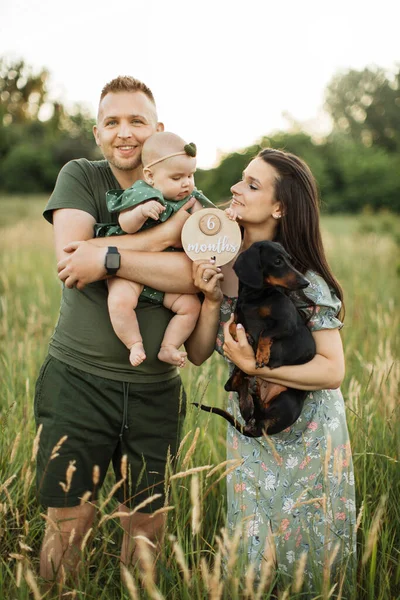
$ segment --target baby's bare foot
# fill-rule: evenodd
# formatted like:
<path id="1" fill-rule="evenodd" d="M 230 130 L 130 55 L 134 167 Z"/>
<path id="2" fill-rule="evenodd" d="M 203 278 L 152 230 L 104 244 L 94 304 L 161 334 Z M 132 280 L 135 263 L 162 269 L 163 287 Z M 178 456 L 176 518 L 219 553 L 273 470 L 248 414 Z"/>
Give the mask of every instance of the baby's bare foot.
<path id="1" fill-rule="evenodd" d="M 185 366 L 186 362 L 187 353 L 179 350 L 175 347 L 171 345 L 162 346 L 159 352 L 158 357 L 159 360 L 176 366 L 181 367 Z"/>
<path id="2" fill-rule="evenodd" d="M 130 356 L 129 358 L 130 362 L 133 366 L 137 366 L 141 364 L 146 358 L 146 356 L 142 342 L 138 342 L 134 344 L 133 344 L 131 348 L 130 349 Z"/>

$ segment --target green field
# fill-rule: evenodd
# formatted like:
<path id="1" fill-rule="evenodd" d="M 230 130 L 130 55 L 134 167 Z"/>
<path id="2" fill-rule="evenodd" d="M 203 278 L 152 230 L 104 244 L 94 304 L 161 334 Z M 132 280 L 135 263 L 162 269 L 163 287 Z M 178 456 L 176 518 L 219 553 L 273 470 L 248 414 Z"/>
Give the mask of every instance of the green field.
<path id="1" fill-rule="evenodd" d="M 346 319 L 342 332 L 346 359 L 346 377 L 343 386 L 354 457 L 359 520 L 357 587 L 345 595 L 332 581 L 319 598 L 340 597 L 355 600 L 393 600 L 400 597 L 400 500 L 399 442 L 400 438 L 398 395 L 400 377 L 399 352 L 399 217 L 385 214 L 323 218 L 324 239 L 330 262 L 345 291 Z M 45 523 L 35 499 L 34 477 L 35 435 L 32 409 L 35 380 L 58 314 L 61 286 L 56 274 L 50 226 L 40 216 L 46 199 L 42 197 L 0 198 L 0 345 L 1 367 L 0 428 L 0 600 L 39 599 L 38 554 Z M 45 598 L 114 599 L 144 598 L 193 599 L 213 599 L 270 598 L 269 584 L 262 593 L 251 581 L 251 573 L 244 574 L 234 556 L 234 548 L 223 531 L 225 514 L 224 481 L 229 465 L 225 464 L 225 425 L 221 419 L 209 417 L 189 405 L 178 468 L 186 475 L 170 481 L 170 507 L 166 540 L 160 560 L 157 585 L 148 578 L 146 592 L 137 592 L 138 582 L 134 577 L 126 586 L 119 579 L 118 544 L 121 534 L 118 519 L 103 519 L 115 509 L 113 501 L 107 501 L 107 494 L 114 482 L 109 474 L 102 497 L 103 503 L 96 526 L 82 551 L 86 569 L 78 590 L 66 582 L 64 589 L 53 589 Z M 201 368 L 189 366 L 182 371 L 189 402 L 203 397 L 206 403 L 223 405 L 227 399 L 223 387 L 227 372 L 225 363 L 216 355 Z M 221 556 L 229 553 L 231 567 L 227 576 L 222 578 Z M 191 491 L 199 485 L 200 505 L 191 500 Z M 281 598 L 301 598 L 302 594 L 286 590 Z M 208 477 L 211 469 L 207 465 L 220 466 Z"/>

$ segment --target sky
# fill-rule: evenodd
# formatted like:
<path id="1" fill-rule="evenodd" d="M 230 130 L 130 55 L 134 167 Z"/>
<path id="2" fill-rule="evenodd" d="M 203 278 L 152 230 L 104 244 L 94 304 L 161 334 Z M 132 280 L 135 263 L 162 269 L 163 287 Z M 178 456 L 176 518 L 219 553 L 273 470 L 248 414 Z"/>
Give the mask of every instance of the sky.
<path id="1" fill-rule="evenodd" d="M 359 70 L 374 65 L 393 71 L 400 62 L 400 43 L 398 33 L 400 2 L 396 0 L 336 0 L 332 3 L 321 0 L 142 0 L 118 0 L 111 2 L 88 0 L 70 0 L 62 3 L 57 0 L 1 0 L 0 5 L 0 56 L 23 60 L 36 71 L 46 68 L 50 73 L 49 85 L 51 99 L 59 99 L 68 108 L 78 103 L 85 106 L 94 117 L 103 85 L 118 75 L 131 75 L 144 81 L 152 90 L 156 99 L 159 116 L 166 128 L 197 144 L 199 168 L 209 168 L 217 164 L 223 154 L 242 149 L 256 142 L 263 136 L 289 127 L 294 121 L 312 133 L 327 133 L 331 123 L 323 109 L 324 90 L 334 75 L 352 68 Z"/>

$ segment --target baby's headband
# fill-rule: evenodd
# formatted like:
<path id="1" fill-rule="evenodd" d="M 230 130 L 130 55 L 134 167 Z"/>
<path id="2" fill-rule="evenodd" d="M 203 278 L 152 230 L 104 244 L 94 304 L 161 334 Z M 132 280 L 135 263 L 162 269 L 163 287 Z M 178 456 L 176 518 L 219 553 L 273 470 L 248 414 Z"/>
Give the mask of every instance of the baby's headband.
<path id="1" fill-rule="evenodd" d="M 152 166 L 169 158 L 174 157 L 180 155 L 186 155 L 192 157 L 196 157 L 197 151 L 196 145 L 193 143 L 189 143 L 184 146 L 184 151 L 175 152 L 158 159 L 144 166 L 144 168 L 148 168 Z"/>

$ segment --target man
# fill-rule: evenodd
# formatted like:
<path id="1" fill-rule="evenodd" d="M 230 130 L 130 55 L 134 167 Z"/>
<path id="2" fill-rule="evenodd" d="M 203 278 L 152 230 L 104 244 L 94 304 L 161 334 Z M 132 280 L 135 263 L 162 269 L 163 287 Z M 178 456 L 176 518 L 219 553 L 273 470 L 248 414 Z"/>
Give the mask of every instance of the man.
<path id="1" fill-rule="evenodd" d="M 162 253 L 168 246 L 179 245 L 180 233 L 194 199 L 164 224 L 138 234 L 92 240 L 95 222 L 116 222 L 116 216 L 107 212 L 105 193 L 112 188 L 126 188 L 142 177 L 141 153 L 142 143 L 154 132 L 163 130 L 163 124 L 158 122 L 154 98 L 148 87 L 131 77 L 118 77 L 105 86 L 102 91 L 94 134 L 105 160 L 93 162 L 82 159 L 71 161 L 61 170 L 53 193 L 44 212 L 45 218 L 53 224 L 56 255 L 59 262 L 59 276 L 65 282 L 59 320 L 50 342 L 49 351 L 38 378 L 35 399 L 35 414 L 37 425 L 42 427 L 38 456 L 37 481 L 39 498 L 48 508 L 48 523 L 41 553 L 41 576 L 48 580 L 56 577 L 62 564 L 66 570 L 73 570 L 79 561 L 79 546 L 94 520 L 96 499 L 111 460 L 119 485 L 116 495 L 120 503 L 118 511 L 128 514 L 120 520 L 124 531 L 121 560 L 126 566 L 137 561 L 132 537 L 140 532 L 152 540 L 161 540 L 164 522 L 162 513 L 152 518 L 152 513 L 163 505 L 163 483 L 167 452 L 174 454 L 184 414 L 184 395 L 176 367 L 156 360 L 164 330 L 172 314 L 161 305 L 146 303 L 139 304 L 137 314 L 148 358 L 137 368 L 130 365 L 127 350 L 113 332 L 107 310 L 107 287 L 102 279 L 114 275 L 134 280 L 164 291 L 194 293 L 190 262 L 183 253 Z M 160 495 L 132 516 L 128 512 L 154 494 Z"/>

